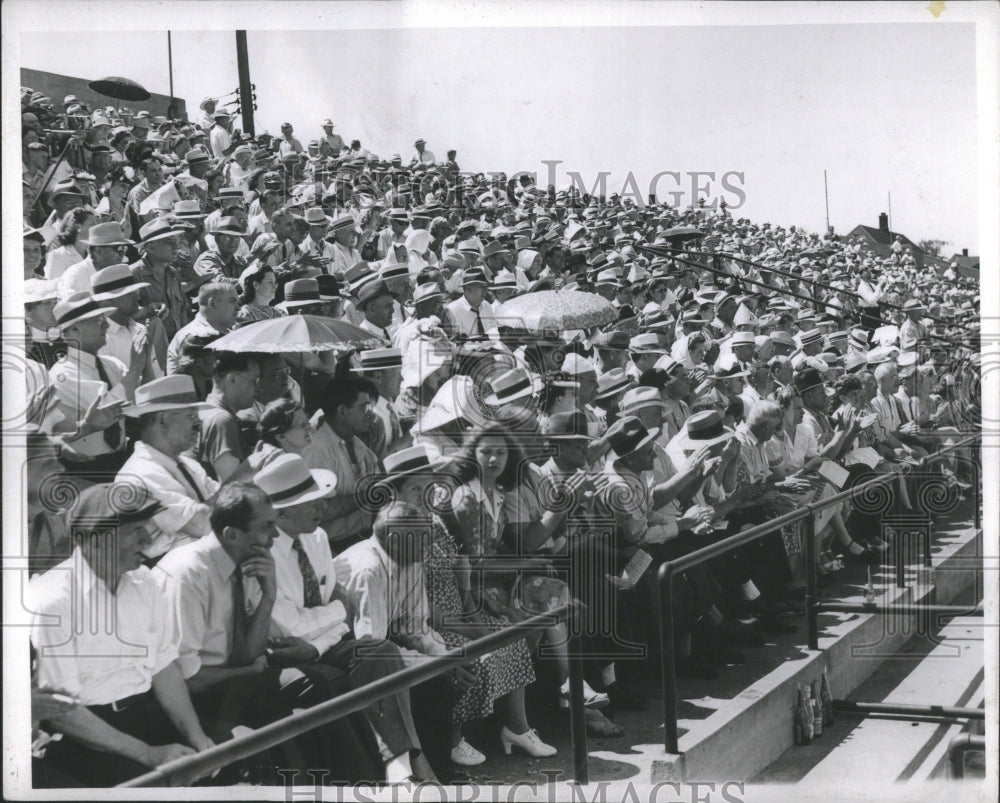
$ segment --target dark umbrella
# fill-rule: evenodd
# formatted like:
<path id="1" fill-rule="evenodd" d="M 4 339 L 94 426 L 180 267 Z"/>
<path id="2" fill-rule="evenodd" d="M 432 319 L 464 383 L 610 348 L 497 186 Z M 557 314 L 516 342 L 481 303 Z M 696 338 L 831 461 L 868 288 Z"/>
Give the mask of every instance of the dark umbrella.
<path id="1" fill-rule="evenodd" d="M 658 236 L 671 241 L 680 242 L 705 237 L 705 233 L 694 227 L 688 226 L 681 226 L 667 229 L 659 234 Z"/>
<path id="2" fill-rule="evenodd" d="M 147 90 L 137 83 L 129 79 L 115 76 L 110 76 L 87 83 L 89 88 L 98 93 L 118 100 L 137 101 L 144 101 L 150 99 L 151 95 Z"/>

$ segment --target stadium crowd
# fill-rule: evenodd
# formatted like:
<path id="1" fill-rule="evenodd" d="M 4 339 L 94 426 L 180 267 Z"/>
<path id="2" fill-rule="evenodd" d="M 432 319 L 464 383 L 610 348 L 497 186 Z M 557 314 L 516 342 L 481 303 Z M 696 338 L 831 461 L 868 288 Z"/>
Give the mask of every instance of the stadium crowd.
<path id="1" fill-rule="evenodd" d="M 895 473 L 888 505 L 918 511 L 929 481 L 962 495 L 976 479 L 972 455 L 959 452 L 928 473 L 908 471 L 920 458 L 976 428 L 978 404 L 978 285 L 950 269 L 939 276 L 898 240 L 882 257 L 861 242 L 741 219 L 701 203 L 686 209 L 535 185 L 529 177 L 462 172 L 454 150 L 439 161 L 419 138 L 410 157 L 378 157 L 320 120 L 305 147 L 286 123 L 279 137 L 240 135 L 225 108 L 206 98 L 193 124 L 114 107 L 91 110 L 70 95 L 59 110 L 40 93 L 22 90 L 25 338 L 18 354 L 29 384 L 25 423 L 36 786 L 108 786 L 393 673 L 575 599 L 583 601 L 587 731 L 606 738 L 624 736 L 615 712 L 646 707 L 657 652 L 655 566 L 881 472 Z M 531 724 L 537 704 L 569 707 L 567 625 L 556 624 L 199 782 L 276 782 L 276 768 L 329 767 L 332 782 L 431 780 L 483 762 L 490 745 L 469 742 L 469 723 L 495 715 L 500 746 L 541 757 L 556 751 Z M 774 632 L 788 632 L 802 606 L 806 569 L 799 532 L 788 527 L 684 573 L 672 601 L 681 676 L 712 679 Z M 887 548 L 877 511 L 844 502 L 816 513 L 817 572 L 829 588 L 846 562 L 880 564 Z"/>

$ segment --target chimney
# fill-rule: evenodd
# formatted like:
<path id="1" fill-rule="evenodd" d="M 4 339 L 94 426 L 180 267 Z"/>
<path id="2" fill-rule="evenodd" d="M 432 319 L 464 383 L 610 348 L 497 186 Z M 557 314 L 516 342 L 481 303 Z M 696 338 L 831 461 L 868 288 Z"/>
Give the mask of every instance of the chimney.
<path id="1" fill-rule="evenodd" d="M 880 213 L 879 218 L 879 229 L 883 231 L 889 231 L 888 218 L 887 213 Z"/>
<path id="2" fill-rule="evenodd" d="M 968 250 L 967 248 L 963 248 L 962 251 L 962 256 L 964 257 L 968 257 L 969 255 Z"/>

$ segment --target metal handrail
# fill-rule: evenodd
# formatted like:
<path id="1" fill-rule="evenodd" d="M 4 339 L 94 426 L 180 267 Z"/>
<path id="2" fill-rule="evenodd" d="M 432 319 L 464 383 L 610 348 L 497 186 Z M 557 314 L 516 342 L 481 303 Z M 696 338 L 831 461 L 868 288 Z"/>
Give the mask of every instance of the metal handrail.
<path id="1" fill-rule="evenodd" d="M 809 621 L 810 649 L 816 649 L 817 635 L 815 601 L 816 588 L 814 542 L 814 516 L 816 512 L 854 497 L 868 489 L 894 481 L 898 475 L 894 472 L 880 475 L 847 490 L 808 504 L 798 509 L 662 564 L 657 573 L 658 599 L 657 613 L 659 624 L 661 659 L 661 678 L 664 713 L 664 745 L 667 753 L 678 754 L 676 667 L 675 663 L 673 610 L 671 605 L 674 575 L 760 538 L 789 523 L 800 522 L 805 526 L 805 558 L 809 575 L 806 604 Z M 956 450 L 979 442 L 978 435 L 954 443 L 917 461 L 915 468 L 927 465 Z M 978 481 L 976 487 L 976 504 L 978 508 Z"/>
<path id="2" fill-rule="evenodd" d="M 949 744 L 948 751 L 948 756 L 951 767 L 951 777 L 955 779 L 962 779 L 965 775 L 965 753 L 972 751 L 978 751 L 985 752 L 986 746 L 985 736 L 968 733 L 963 733 L 953 738 Z"/>
<path id="3" fill-rule="evenodd" d="M 123 789 L 159 785 L 172 781 L 177 785 L 187 784 L 219 768 L 263 751 L 304 733 L 365 708 L 375 701 L 400 692 L 514 642 L 551 624 L 553 617 L 561 620 L 579 617 L 583 604 L 575 600 L 546 613 L 536 615 L 437 656 L 336 697 L 263 726 L 246 735 L 230 740 L 204 751 L 169 762 L 119 785 Z M 570 626 L 570 678 L 571 732 L 574 751 L 575 780 L 581 783 L 588 783 L 587 751 L 583 691 L 583 677 L 580 656 L 578 628 Z"/>

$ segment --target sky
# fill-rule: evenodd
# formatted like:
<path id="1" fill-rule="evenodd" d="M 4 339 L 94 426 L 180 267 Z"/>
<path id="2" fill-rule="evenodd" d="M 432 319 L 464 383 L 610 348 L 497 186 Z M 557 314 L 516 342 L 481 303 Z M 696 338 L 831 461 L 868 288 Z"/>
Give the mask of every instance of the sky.
<path id="1" fill-rule="evenodd" d="M 840 234 L 860 223 L 877 225 L 879 212 L 891 212 L 892 227 L 916 241 L 929 238 L 947 241 L 946 255 L 964 248 L 978 254 L 975 29 L 971 23 L 939 24 L 928 15 L 926 24 L 722 25 L 718 26 L 426 28 L 248 31 L 250 70 L 258 98 L 257 129 L 274 133 L 288 119 L 303 142 L 320 134 L 319 121 L 332 116 L 338 133 L 385 157 L 397 152 L 408 158 L 419 135 L 440 160 L 453 147 L 463 170 L 535 171 L 541 184 L 568 185 L 575 170 L 588 191 L 605 171 L 607 193 L 626 188 L 645 199 L 653 188 L 683 206 L 692 201 L 692 172 L 713 172 L 697 179 L 709 201 L 724 197 L 737 217 L 825 230 L 824 168 L 828 176 L 830 222 Z M 113 74 L 132 78 L 156 93 L 169 92 L 166 32 L 62 32 L 55 48 L 51 34 L 24 32 L 20 39 L 20 63 L 26 67 L 92 78 Z M 234 31 L 197 31 L 189 15 L 172 35 L 175 92 L 194 112 L 201 97 L 229 92 L 238 85 Z M 331 26 L 327 15 L 315 27 Z"/>

